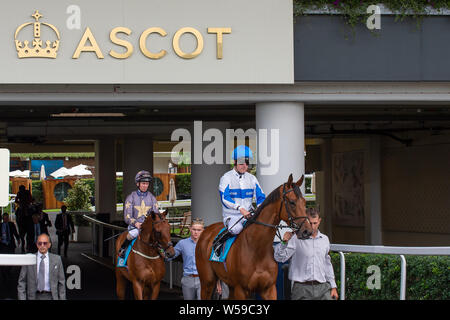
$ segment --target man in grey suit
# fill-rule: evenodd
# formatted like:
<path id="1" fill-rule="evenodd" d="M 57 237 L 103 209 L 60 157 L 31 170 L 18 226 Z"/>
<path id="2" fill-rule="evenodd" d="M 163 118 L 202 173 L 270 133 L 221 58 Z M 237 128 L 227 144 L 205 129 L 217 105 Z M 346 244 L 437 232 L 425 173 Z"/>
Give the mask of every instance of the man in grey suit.
<path id="1" fill-rule="evenodd" d="M 37 265 L 32 265 L 22 266 L 18 282 L 18 300 L 65 300 L 66 298 L 65 275 L 63 265 L 60 256 L 47 252 L 51 246 L 49 237 L 45 234 L 41 234 L 38 238 L 36 244 L 38 248 L 38 252 L 36 253 Z"/>

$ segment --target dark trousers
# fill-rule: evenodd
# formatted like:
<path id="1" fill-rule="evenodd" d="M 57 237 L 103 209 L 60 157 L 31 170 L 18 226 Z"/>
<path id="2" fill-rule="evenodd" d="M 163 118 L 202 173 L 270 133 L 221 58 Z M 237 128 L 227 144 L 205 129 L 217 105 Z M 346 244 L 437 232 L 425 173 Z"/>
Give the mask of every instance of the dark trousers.
<path id="1" fill-rule="evenodd" d="M 37 291 L 36 296 L 36 300 L 53 300 L 52 294 L 49 292 L 38 293 Z"/>
<path id="2" fill-rule="evenodd" d="M 58 255 L 61 255 L 61 247 L 64 243 L 64 256 L 67 257 L 67 254 L 69 242 L 69 232 L 65 231 L 59 234 L 58 235 Z"/>
<path id="3" fill-rule="evenodd" d="M 17 267 L 13 266 L 0 266 L 0 299 L 17 299 L 17 282 L 18 278 Z M 15 250 L 13 247 L 4 245 L 5 244 L 0 243 L 0 254 L 14 254 Z"/>
<path id="4" fill-rule="evenodd" d="M 32 236 L 29 234 L 26 239 L 27 239 L 27 244 L 26 249 L 27 247 L 27 253 L 36 253 L 38 250 L 35 242 L 34 241 L 34 236 Z"/>

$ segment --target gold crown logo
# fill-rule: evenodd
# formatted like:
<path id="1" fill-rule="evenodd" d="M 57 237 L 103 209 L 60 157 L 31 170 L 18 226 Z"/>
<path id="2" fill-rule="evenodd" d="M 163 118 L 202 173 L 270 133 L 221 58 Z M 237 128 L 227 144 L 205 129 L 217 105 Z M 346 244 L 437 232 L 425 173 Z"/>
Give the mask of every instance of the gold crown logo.
<path id="1" fill-rule="evenodd" d="M 17 53 L 19 58 L 51 58 L 55 59 L 59 48 L 60 36 L 58 31 L 56 27 L 50 24 L 46 23 L 42 23 L 38 21 L 43 16 L 36 10 L 32 17 L 37 21 L 33 22 L 28 22 L 23 24 L 17 28 L 14 36 L 16 47 Z M 30 41 L 26 40 L 23 43 L 17 39 L 17 35 L 22 29 L 29 25 L 33 25 L 34 31 L 34 38 L 32 42 L 32 48 L 28 47 Z M 43 47 L 43 43 L 40 37 L 41 33 L 41 25 L 44 25 L 50 28 L 55 32 L 57 36 L 57 40 L 53 41 L 47 40 L 45 43 L 47 47 Z"/>

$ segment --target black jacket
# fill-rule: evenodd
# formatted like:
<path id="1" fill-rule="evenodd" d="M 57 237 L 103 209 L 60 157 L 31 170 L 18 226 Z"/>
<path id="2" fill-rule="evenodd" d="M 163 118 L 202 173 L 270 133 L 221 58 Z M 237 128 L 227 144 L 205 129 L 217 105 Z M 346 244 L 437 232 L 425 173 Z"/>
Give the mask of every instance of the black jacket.
<path id="1" fill-rule="evenodd" d="M 47 213 L 42 213 L 42 219 L 39 221 L 42 234 L 43 233 L 47 233 L 45 234 L 49 235 L 48 228 L 48 227 L 52 227 L 52 224 L 49 218 Z"/>
<path id="2" fill-rule="evenodd" d="M 55 225 L 55 227 L 57 231 L 57 234 L 63 234 L 67 232 L 69 234 L 73 233 L 75 229 L 74 228 L 74 224 L 71 215 L 66 213 L 67 217 L 67 227 L 68 228 L 64 229 L 63 224 L 63 215 L 64 214 L 60 213 L 56 216 Z"/>
<path id="3" fill-rule="evenodd" d="M 10 236 L 9 242 L 10 242 L 8 246 L 6 246 L 9 249 L 14 249 L 16 248 L 16 244 L 14 240 L 14 237 L 18 242 L 20 239 L 15 225 L 13 222 L 9 221 L 8 224 L 9 224 Z M 3 222 L 1 222 L 0 225 L 0 244 L 1 246 L 5 246 L 2 242 L 1 244 L 1 231 L 3 228 Z"/>

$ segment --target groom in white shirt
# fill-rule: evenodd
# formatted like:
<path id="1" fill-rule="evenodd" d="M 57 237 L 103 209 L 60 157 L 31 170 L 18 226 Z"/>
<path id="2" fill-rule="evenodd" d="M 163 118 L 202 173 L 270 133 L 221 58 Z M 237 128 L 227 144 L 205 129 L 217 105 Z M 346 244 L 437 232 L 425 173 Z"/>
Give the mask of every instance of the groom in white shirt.
<path id="1" fill-rule="evenodd" d="M 274 257 L 277 262 L 284 262 L 292 258 L 290 264 L 288 277 L 293 283 L 291 293 L 291 300 L 329 300 L 338 298 L 333 268 L 329 254 L 330 248 L 329 238 L 318 230 L 321 220 L 318 210 L 311 208 L 307 208 L 307 214 L 313 229 L 313 233 L 310 238 L 304 240 L 300 240 L 296 237 L 292 237 L 293 233 L 287 231 L 283 237 L 283 241 L 275 247 Z"/>

